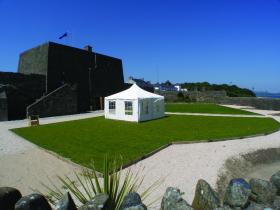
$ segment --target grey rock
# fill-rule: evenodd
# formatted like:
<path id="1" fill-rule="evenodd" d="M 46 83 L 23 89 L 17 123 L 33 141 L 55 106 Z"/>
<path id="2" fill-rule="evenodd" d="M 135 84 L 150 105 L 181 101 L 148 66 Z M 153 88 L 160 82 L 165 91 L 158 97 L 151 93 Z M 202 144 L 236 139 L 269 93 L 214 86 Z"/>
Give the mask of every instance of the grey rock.
<path id="1" fill-rule="evenodd" d="M 55 207 L 55 210 L 77 210 L 76 206 L 70 194 L 69 193 L 68 191 L 57 204 Z"/>
<path id="2" fill-rule="evenodd" d="M 207 182 L 201 179 L 202 180 L 199 180 L 196 186 L 196 189 L 194 199 L 192 205 L 192 207 L 196 210 L 212 210 L 216 208 L 220 207 L 220 201 L 218 195 L 211 187 Z"/>
<path id="3" fill-rule="evenodd" d="M 280 210 L 280 196 L 276 196 L 273 202 L 273 206 L 272 204 L 273 208 L 275 208 L 276 210 Z"/>
<path id="4" fill-rule="evenodd" d="M 182 198 L 182 194 L 179 189 L 175 188 L 169 187 L 166 191 L 161 202 L 161 210 L 193 210 L 193 208 Z"/>
<path id="5" fill-rule="evenodd" d="M 123 210 L 147 210 L 147 207 L 145 205 L 141 204 L 142 205 L 139 205 L 131 207 L 126 208 Z"/>
<path id="6" fill-rule="evenodd" d="M 139 194 L 135 192 L 131 192 L 127 194 L 124 199 L 122 203 L 120 208 L 121 210 L 129 207 L 140 205 L 142 204 L 141 198 Z"/>
<path id="7" fill-rule="evenodd" d="M 250 196 L 251 192 L 251 188 L 249 184 L 243 179 L 239 178 L 240 179 L 232 179 L 227 187 L 224 199 L 224 204 L 226 204 L 232 207 L 243 207 L 247 204 L 249 196 Z"/>
<path id="8" fill-rule="evenodd" d="M 280 195 L 280 171 L 278 171 L 278 172 L 271 176 L 270 181 L 276 186 L 277 190 L 277 194 Z"/>
<path id="9" fill-rule="evenodd" d="M 107 208 L 109 196 L 106 194 L 100 193 L 102 194 L 97 194 L 92 200 L 86 203 L 86 204 L 79 208 L 79 210 L 105 210 Z"/>
<path id="10" fill-rule="evenodd" d="M 275 198 L 277 190 L 275 186 L 270 182 L 265 180 L 257 179 L 251 179 L 250 182 L 249 181 L 252 190 L 252 194 L 250 197 L 250 199 L 256 201 L 257 203 L 264 204 L 272 204 Z"/>
<path id="11" fill-rule="evenodd" d="M 26 196 L 22 197 L 15 205 L 15 210 L 52 210 L 51 206 L 49 204 L 43 195 L 36 193 Z"/>
<path id="12" fill-rule="evenodd" d="M 222 206 L 224 207 L 219 207 L 212 210 L 233 210 L 231 207 L 227 206 Z"/>
<path id="13" fill-rule="evenodd" d="M 1 209 L 10 210 L 14 210 L 15 204 L 22 196 L 20 192 L 17 189 L 9 187 L 0 187 L 0 205 Z"/>
<path id="14" fill-rule="evenodd" d="M 243 210 L 275 210 L 272 208 L 268 205 L 255 203 L 256 202 L 251 202 L 249 206 Z"/>

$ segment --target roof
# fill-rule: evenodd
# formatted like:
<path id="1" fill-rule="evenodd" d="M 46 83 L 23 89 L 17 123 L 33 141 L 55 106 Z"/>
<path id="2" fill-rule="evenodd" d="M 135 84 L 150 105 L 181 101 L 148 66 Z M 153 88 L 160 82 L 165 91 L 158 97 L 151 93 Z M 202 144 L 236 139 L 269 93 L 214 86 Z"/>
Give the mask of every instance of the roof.
<path id="1" fill-rule="evenodd" d="M 145 87 L 153 87 L 153 85 L 149 82 L 148 82 L 143 79 L 138 79 L 131 77 L 131 80 L 135 82 L 138 86 Z"/>
<path id="2" fill-rule="evenodd" d="M 128 89 L 123 91 L 112 95 L 104 98 L 107 99 L 131 99 L 129 100 L 135 99 L 152 98 L 159 98 L 164 99 L 164 97 L 153 93 L 151 93 L 142 89 L 138 86 L 135 84 L 134 84 Z"/>

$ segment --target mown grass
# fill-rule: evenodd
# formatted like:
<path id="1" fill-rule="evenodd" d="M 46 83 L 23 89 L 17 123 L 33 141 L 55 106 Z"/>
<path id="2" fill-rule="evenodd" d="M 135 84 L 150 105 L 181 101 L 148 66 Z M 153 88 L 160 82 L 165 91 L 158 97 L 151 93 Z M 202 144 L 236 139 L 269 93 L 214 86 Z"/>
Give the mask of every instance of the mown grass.
<path id="1" fill-rule="evenodd" d="M 36 144 L 48 150 L 54 151 L 60 155 L 70 159 L 75 162 L 86 166 L 94 159 L 96 167 L 99 171 L 102 167 L 104 154 L 109 154 L 111 157 L 115 155 L 122 155 L 124 163 L 134 160 L 168 143 L 176 141 L 186 141 L 219 139 L 245 136 L 271 132 L 279 128 L 279 123 L 271 118 L 245 118 L 223 117 L 195 116 L 175 116 L 171 115 L 161 119 L 139 123 L 135 123 L 120 121 L 108 120 L 101 117 L 51 124 L 34 127 L 21 128 L 13 130 L 15 133 Z"/>
<path id="2" fill-rule="evenodd" d="M 165 111 L 168 112 L 172 112 L 191 113 L 200 113 L 219 114 L 228 114 L 247 115 L 258 115 L 258 114 L 251 112 L 250 112 L 243 110 L 226 107 L 215 104 L 207 103 L 166 103 L 165 106 Z"/>

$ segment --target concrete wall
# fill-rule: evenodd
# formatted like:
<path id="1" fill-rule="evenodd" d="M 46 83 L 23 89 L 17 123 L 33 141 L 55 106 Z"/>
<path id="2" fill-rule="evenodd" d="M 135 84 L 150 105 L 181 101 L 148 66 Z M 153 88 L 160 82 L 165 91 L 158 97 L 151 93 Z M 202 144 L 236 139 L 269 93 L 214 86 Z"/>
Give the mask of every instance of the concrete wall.
<path id="1" fill-rule="evenodd" d="M 45 96 L 40 99 L 36 102 L 27 107 L 27 114 L 28 116 L 33 115 L 39 115 L 39 117 L 46 117 L 63 115 L 76 114 L 77 112 L 77 96 L 76 87 L 73 87 L 67 84 L 66 84 Z"/>

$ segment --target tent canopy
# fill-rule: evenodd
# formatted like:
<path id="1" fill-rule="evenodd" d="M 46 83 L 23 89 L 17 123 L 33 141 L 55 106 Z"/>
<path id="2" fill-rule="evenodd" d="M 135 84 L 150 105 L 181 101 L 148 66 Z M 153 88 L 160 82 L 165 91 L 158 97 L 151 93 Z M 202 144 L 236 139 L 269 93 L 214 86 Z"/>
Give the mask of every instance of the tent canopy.
<path id="1" fill-rule="evenodd" d="M 112 99 L 128 99 L 132 100 L 137 99 L 149 98 L 153 98 L 164 99 L 164 97 L 153 93 L 151 93 L 142 89 L 135 84 L 133 84 L 130 88 L 121 92 L 114 94 L 110 96 L 104 98 L 109 100 Z"/>

